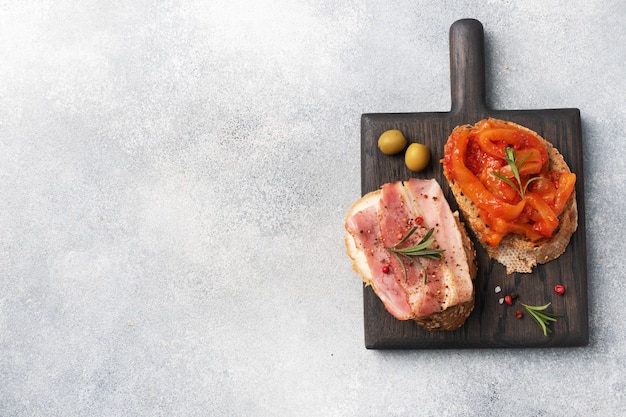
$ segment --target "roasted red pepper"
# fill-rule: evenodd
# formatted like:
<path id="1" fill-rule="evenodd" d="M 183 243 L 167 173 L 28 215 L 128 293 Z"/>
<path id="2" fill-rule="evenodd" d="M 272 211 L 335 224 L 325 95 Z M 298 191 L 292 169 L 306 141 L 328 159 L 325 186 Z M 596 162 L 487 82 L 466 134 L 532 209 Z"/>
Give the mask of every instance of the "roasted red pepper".
<path id="1" fill-rule="evenodd" d="M 576 175 L 572 173 L 550 170 L 548 151 L 541 141 L 529 132 L 517 126 L 495 119 L 488 119 L 480 122 L 470 129 L 464 126 L 453 131 L 445 147 L 443 165 L 446 176 L 457 183 L 464 195 L 470 198 L 478 208 L 481 219 L 488 225 L 488 229 L 482 231 L 483 241 L 495 247 L 507 235 L 511 233 L 523 235 L 532 241 L 551 237 L 558 228 L 559 224 L 558 216 L 562 213 L 569 198 L 574 191 Z M 511 167 L 511 159 L 507 160 L 507 148 L 512 157 L 515 168 Z"/>

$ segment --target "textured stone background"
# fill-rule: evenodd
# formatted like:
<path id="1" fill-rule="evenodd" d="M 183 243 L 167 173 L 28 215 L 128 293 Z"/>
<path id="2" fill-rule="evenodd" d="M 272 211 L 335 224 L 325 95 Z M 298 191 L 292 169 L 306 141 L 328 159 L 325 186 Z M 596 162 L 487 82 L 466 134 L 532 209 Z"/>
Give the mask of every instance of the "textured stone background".
<path id="1" fill-rule="evenodd" d="M 624 243 L 626 78 L 626 4 L 618 0 L 500 1 L 205 1 L 0 1 L 0 416 L 398 416 L 417 415 L 554 416 L 618 415 L 626 410 L 625 247 Z M 343 250 L 343 215 L 360 191 L 359 124 L 363 112 L 448 111 L 449 102 L 448 26 L 464 16 L 477 18 L 485 25 L 489 106 L 502 109 L 578 107 L 582 113 L 584 135 L 591 341 L 587 348 L 540 350 L 367 351 L 363 346 L 361 286 Z"/>

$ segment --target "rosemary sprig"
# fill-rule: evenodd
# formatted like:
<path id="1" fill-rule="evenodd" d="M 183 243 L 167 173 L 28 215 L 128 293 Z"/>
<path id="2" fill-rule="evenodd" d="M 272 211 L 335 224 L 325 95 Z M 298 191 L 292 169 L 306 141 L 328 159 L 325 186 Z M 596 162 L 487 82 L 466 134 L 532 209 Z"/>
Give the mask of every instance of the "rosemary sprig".
<path id="1" fill-rule="evenodd" d="M 408 275 L 405 267 L 402 261 L 401 256 L 405 257 L 412 261 L 413 261 L 412 257 L 420 257 L 432 259 L 440 259 L 442 253 L 446 250 L 438 249 L 429 249 L 428 247 L 436 241 L 432 236 L 434 228 L 430 229 L 417 245 L 404 248 L 399 248 L 399 246 L 407 240 L 418 228 L 414 226 L 401 240 L 391 247 L 385 247 L 396 259 L 401 266 L 405 277 L 405 280 L 408 281 Z M 424 283 L 427 283 L 427 275 L 425 267 L 418 261 L 417 261 L 424 273 Z"/>
<path id="2" fill-rule="evenodd" d="M 528 153 L 518 162 L 514 153 L 514 149 L 508 146 L 505 150 L 506 157 L 504 159 L 508 164 L 518 184 L 516 184 L 505 176 L 495 171 L 492 171 L 492 175 L 503 181 L 509 185 L 520 195 L 521 199 L 524 199 L 529 185 L 532 182 L 538 180 L 542 180 L 546 179 L 539 176 L 532 177 L 523 186 L 519 172 L 519 171 L 526 160 L 532 153 Z"/>
<path id="3" fill-rule="evenodd" d="M 543 311 L 552 303 L 541 306 L 532 306 L 521 303 L 529 314 L 534 318 L 542 329 L 545 337 L 550 333 L 551 333 L 551 329 L 548 327 L 551 322 L 556 322 L 556 318 L 562 315 L 551 313 L 547 313 Z"/>

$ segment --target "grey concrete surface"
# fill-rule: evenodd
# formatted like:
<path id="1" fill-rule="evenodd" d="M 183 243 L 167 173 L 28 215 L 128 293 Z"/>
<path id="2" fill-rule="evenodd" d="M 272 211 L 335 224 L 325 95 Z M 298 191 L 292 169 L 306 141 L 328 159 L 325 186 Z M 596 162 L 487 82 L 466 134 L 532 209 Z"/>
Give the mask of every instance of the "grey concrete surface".
<path id="1" fill-rule="evenodd" d="M 352 1 L 119 1 L 0 1 L 0 416 L 19 416 L 617 416 L 626 413 L 625 226 L 626 165 L 624 156 L 626 107 L 626 3 L 619 1 Z M 362 292 L 343 249 L 343 215 L 360 191 L 359 122 L 363 112 L 447 111 L 450 107 L 448 29 L 456 19 L 479 18 L 486 29 L 488 105 L 502 109 L 579 107 L 582 114 L 585 156 L 585 192 L 588 256 L 590 344 L 585 348 L 523 350 L 367 351 L 363 345 Z"/>

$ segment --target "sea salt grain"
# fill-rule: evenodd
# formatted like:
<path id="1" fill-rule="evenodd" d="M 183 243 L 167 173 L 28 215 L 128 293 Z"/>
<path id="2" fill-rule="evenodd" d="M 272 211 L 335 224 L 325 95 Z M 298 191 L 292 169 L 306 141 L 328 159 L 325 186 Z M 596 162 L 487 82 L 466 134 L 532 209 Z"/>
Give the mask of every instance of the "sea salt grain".
<path id="1" fill-rule="evenodd" d="M 495 289 L 495 293 L 499 293 L 501 292 L 501 288 L 500 286 L 496 286 Z"/>
<path id="2" fill-rule="evenodd" d="M 500 298 L 499 300 L 499 304 L 503 304 L 504 302 L 504 298 Z"/>

